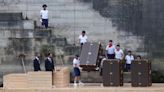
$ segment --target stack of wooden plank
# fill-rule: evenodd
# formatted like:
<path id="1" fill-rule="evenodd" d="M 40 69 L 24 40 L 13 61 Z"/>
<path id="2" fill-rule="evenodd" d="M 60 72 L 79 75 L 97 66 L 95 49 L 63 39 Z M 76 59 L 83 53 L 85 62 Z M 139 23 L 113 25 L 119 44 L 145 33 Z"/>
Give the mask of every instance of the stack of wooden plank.
<path id="1" fill-rule="evenodd" d="M 68 67 L 61 67 L 57 69 L 55 69 L 57 70 L 53 72 L 53 85 L 58 88 L 64 87 L 68 87 L 70 82 L 70 71 Z"/>
<path id="2" fill-rule="evenodd" d="M 28 88 L 52 88 L 52 72 L 28 72 Z"/>
<path id="3" fill-rule="evenodd" d="M 9 89 L 23 88 L 27 88 L 27 74 L 7 74 L 9 75 L 5 75 L 3 78 L 3 82 L 4 80 L 3 85 L 4 83 L 4 88 Z"/>

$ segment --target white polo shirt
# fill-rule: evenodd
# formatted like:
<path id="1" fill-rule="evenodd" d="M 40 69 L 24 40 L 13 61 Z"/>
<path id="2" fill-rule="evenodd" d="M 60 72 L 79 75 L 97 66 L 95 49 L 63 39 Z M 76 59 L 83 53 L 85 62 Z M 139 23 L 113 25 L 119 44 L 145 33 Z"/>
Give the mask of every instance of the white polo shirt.
<path id="1" fill-rule="evenodd" d="M 41 9 L 40 14 L 43 20 L 44 19 L 48 19 L 48 10 L 42 10 Z"/>
<path id="2" fill-rule="evenodd" d="M 75 58 L 73 60 L 73 67 L 80 67 L 80 60 Z"/>
<path id="3" fill-rule="evenodd" d="M 134 59 L 133 55 L 126 55 L 125 60 L 126 60 L 126 64 L 131 64 Z"/>
<path id="4" fill-rule="evenodd" d="M 115 46 L 113 44 L 110 48 L 109 45 L 106 46 L 107 54 L 115 54 Z"/>
<path id="5" fill-rule="evenodd" d="M 87 36 L 85 34 L 84 36 L 80 35 L 79 37 L 80 43 L 86 43 L 87 41 Z"/>
<path id="6" fill-rule="evenodd" d="M 124 53 L 123 52 L 121 49 L 118 51 L 115 49 L 115 58 L 118 59 L 122 60 L 123 58 Z"/>

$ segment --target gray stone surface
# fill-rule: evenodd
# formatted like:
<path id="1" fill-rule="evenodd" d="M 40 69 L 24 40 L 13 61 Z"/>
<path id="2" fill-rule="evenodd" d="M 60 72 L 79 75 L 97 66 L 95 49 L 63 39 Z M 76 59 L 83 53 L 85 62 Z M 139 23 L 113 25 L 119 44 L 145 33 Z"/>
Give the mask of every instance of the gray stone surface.
<path id="1" fill-rule="evenodd" d="M 33 20 L 23 20 L 23 29 L 29 29 L 34 30 L 35 27 L 34 22 Z"/>
<path id="2" fill-rule="evenodd" d="M 120 42 L 123 47 L 128 48 L 134 48 L 135 51 L 139 46 L 139 45 L 134 44 L 137 43 L 142 44 L 142 39 L 138 38 L 134 36 L 129 36 L 129 33 L 123 32 L 119 32 L 116 27 L 113 26 L 111 20 L 109 19 L 104 18 L 100 16 L 98 12 L 92 9 L 92 5 L 90 4 L 80 2 L 77 0 L 29 0 L 18 0 L 20 1 L 14 0 L 15 1 L 7 0 L 9 1 L 4 1 L 3 8 L 0 9 L 3 12 L 23 12 L 23 16 L 25 19 L 26 15 L 30 19 L 36 20 L 37 21 L 37 25 L 40 26 L 39 17 L 39 13 L 42 8 L 41 5 L 45 3 L 48 5 L 49 15 L 49 20 L 50 26 L 55 27 L 54 32 L 56 33 L 54 34 L 59 34 L 67 38 L 68 43 L 73 43 L 78 44 L 78 37 L 82 30 L 86 30 L 88 35 L 89 41 L 96 41 L 96 42 L 100 41 L 104 44 L 106 44 L 107 43 L 109 39 L 113 39 L 116 43 Z M 134 40 L 129 40 L 132 39 Z"/>

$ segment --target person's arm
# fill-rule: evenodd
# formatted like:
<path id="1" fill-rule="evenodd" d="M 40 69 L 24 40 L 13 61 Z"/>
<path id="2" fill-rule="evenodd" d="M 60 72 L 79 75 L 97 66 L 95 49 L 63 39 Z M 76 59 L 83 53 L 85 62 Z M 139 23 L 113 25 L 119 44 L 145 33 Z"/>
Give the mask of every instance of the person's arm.
<path id="1" fill-rule="evenodd" d="M 132 61 L 134 61 L 134 56 L 132 54 Z"/>
<path id="2" fill-rule="evenodd" d="M 40 17 L 42 20 L 42 9 L 40 12 Z"/>
<path id="3" fill-rule="evenodd" d="M 88 42 L 88 37 L 86 35 L 86 42 Z"/>

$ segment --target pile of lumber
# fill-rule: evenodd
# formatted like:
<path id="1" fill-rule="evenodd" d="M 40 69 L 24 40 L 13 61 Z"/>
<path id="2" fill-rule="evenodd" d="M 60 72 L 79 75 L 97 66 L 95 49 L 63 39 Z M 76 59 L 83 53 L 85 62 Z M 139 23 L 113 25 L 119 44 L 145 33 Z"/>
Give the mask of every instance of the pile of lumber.
<path id="1" fill-rule="evenodd" d="M 17 88 L 27 88 L 27 82 L 28 78 L 27 80 L 27 74 L 10 74 L 6 75 L 3 77 L 4 81 L 3 80 L 4 88 L 8 89 Z"/>
<path id="2" fill-rule="evenodd" d="M 52 88 L 52 84 L 53 85 L 56 87 L 68 87 L 70 82 L 70 71 L 68 67 L 59 67 L 61 68 L 56 68 L 56 72 L 55 70 L 52 74 L 52 72 L 45 72 L 41 71 L 37 72 L 29 72 L 26 74 L 9 74 L 4 76 L 4 80 L 2 81 L 4 81 L 3 85 L 4 83 L 4 88 L 8 89 L 12 89 L 12 88 L 16 89 L 23 88 L 29 88 L 33 89 L 37 88 L 41 89 L 48 88 Z"/>
<path id="3" fill-rule="evenodd" d="M 68 67 L 59 67 L 61 68 L 56 68 L 56 69 L 53 73 L 53 85 L 58 88 L 63 87 L 68 87 L 70 82 L 70 71 Z"/>
<path id="4" fill-rule="evenodd" d="M 28 72 L 28 88 L 52 88 L 52 72 Z"/>

